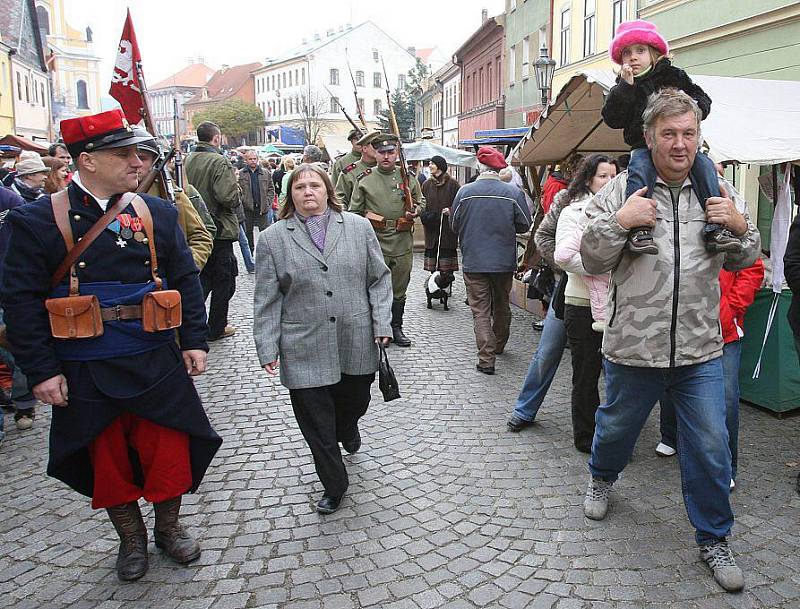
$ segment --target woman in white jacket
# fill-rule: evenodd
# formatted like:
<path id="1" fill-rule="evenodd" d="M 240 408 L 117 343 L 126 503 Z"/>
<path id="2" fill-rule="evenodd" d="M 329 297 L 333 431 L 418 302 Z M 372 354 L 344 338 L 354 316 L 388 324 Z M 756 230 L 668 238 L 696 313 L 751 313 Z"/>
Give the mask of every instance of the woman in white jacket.
<path id="1" fill-rule="evenodd" d="M 569 275 L 565 293 L 564 323 L 572 357 L 573 378 L 571 402 L 574 444 L 579 451 L 590 454 L 594 430 L 594 416 L 599 403 L 598 382 L 602 364 L 601 347 L 603 333 L 593 330 L 593 317 L 591 304 L 601 305 L 595 314 L 600 316 L 606 300 L 603 285 L 607 286 L 607 278 L 589 278 L 580 258 L 580 239 L 588 220 L 584 212 L 585 208 L 591 197 L 617 175 L 618 166 L 614 159 L 602 154 L 593 154 L 583 160 L 567 190 L 571 204 L 561 212 L 556 231 L 555 261 Z M 589 282 L 593 288 L 590 294 Z"/>

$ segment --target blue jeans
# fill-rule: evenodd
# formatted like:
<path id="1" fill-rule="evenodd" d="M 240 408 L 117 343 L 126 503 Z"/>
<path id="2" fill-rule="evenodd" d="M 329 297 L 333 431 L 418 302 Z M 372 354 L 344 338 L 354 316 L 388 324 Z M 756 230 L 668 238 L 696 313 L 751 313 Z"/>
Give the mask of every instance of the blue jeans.
<path id="1" fill-rule="evenodd" d="M 653 164 L 650 152 L 647 148 L 636 148 L 631 151 L 631 158 L 627 169 L 628 175 L 626 190 L 626 198 L 644 186 L 648 186 L 647 197 L 651 196 L 657 176 L 656 170 Z M 712 160 L 705 153 L 698 152 L 690 172 L 691 182 L 700 202 L 701 207 L 705 211 L 706 199 L 713 196 L 720 197 L 718 174 Z M 719 225 L 706 225 L 705 231 L 709 232 L 718 229 Z"/>
<path id="2" fill-rule="evenodd" d="M 244 227 L 240 223 L 239 230 L 239 234 L 238 239 L 240 247 L 246 268 L 249 273 L 255 272 L 255 265 L 253 259 L 253 255 L 249 245 Z"/>
<path id="3" fill-rule="evenodd" d="M 741 341 L 737 340 L 724 345 L 722 358 L 726 411 L 726 425 L 729 437 L 729 445 L 731 457 L 732 480 L 736 479 L 738 463 L 739 397 L 739 372 L 741 352 Z M 677 426 L 674 406 L 669 398 L 661 400 L 660 409 L 660 420 L 661 442 L 673 448 L 677 446 Z"/>
<path id="4" fill-rule="evenodd" d="M 531 362 L 514 410 L 514 415 L 523 420 L 530 422 L 534 421 L 540 407 L 548 391 L 560 363 L 566 343 L 566 332 L 563 320 L 556 318 L 554 308 L 550 306 L 547 313 L 536 352 Z"/>
<path id="5" fill-rule="evenodd" d="M 596 415 L 596 427 L 589 467 L 592 476 L 614 482 L 629 461 L 640 432 L 655 403 L 667 396 L 675 405 L 678 433 L 678 456 L 681 472 L 683 497 L 689 519 L 696 531 L 695 537 L 698 544 L 702 545 L 723 539 L 729 535 L 734 520 L 730 504 L 731 461 L 726 427 L 722 357 L 704 363 L 673 368 L 651 368 L 624 366 L 604 361 L 607 401 L 598 408 Z"/>

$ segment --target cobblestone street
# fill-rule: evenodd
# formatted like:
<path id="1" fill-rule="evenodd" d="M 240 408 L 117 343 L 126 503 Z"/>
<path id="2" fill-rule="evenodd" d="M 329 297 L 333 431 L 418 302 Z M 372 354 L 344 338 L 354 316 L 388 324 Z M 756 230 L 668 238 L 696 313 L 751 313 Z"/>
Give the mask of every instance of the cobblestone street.
<path id="1" fill-rule="evenodd" d="M 402 399 L 385 404 L 375 383 L 371 408 L 362 421 L 363 449 L 346 459 L 351 486 L 339 512 L 321 517 L 313 509 L 322 492 L 284 388 L 259 368 L 251 335 L 253 275 L 240 275 L 230 320 L 239 330 L 235 336 L 212 344 L 209 372 L 197 381 L 212 423 L 224 441 L 198 493 L 184 498 L 184 520 L 204 548 L 199 562 L 183 568 L 171 563 L 150 543 L 150 570 L 141 581 L 121 585 L 114 572 L 117 538 L 105 514 L 92 511 L 87 500 L 45 474 L 50 407 L 41 409 L 32 431 L 18 432 L 6 413 L 7 436 L 0 447 L 3 474 L 0 499 L 0 604 L 3 608 L 199 609 L 278 608 L 294 609 L 527 607 L 569 609 L 800 608 L 800 497 L 794 491 L 799 462 L 800 416 L 783 420 L 742 404 L 739 476 L 732 498 L 736 517 L 732 546 L 747 579 L 744 594 L 724 594 L 698 555 L 682 499 L 677 460 L 656 457 L 658 414 L 650 417 L 630 465 L 612 491 L 610 515 L 602 523 L 586 520 L 581 509 L 587 478 L 586 456 L 573 449 L 569 403 L 570 366 L 568 350 L 535 426 L 513 435 L 505 426 L 538 338 L 528 314 L 515 309 L 510 341 L 493 377 L 477 374 L 473 332 L 460 274 L 457 279 L 449 312 L 425 309 L 421 261 L 418 256 L 410 290 L 405 331 L 415 341 L 411 349 L 390 348 L 389 357 L 400 380 Z M 152 507 L 146 505 L 147 526 L 152 526 Z"/>

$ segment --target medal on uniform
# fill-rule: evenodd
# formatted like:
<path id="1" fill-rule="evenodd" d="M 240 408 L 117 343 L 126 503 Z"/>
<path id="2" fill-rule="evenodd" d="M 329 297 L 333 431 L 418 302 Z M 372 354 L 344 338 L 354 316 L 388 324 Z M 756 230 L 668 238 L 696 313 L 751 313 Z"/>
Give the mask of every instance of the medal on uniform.
<path id="1" fill-rule="evenodd" d="M 117 218 L 121 227 L 119 233 L 122 238 L 128 240 L 133 237 L 133 231 L 131 228 L 132 221 L 132 217 L 128 214 L 119 214 Z"/>
<path id="2" fill-rule="evenodd" d="M 142 242 L 145 236 L 143 230 L 143 224 L 141 218 L 137 217 L 131 217 L 131 230 L 133 231 L 132 235 L 135 241 Z"/>

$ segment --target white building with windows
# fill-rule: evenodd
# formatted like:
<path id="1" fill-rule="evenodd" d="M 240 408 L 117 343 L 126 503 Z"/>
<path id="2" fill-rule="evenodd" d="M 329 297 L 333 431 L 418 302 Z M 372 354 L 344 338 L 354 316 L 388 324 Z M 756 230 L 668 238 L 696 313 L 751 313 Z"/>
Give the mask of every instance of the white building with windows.
<path id="1" fill-rule="evenodd" d="M 330 156 L 351 149 L 345 137 L 352 127 L 341 111 L 341 106 L 358 123 L 353 81 L 361 109 L 370 128 L 377 127 L 378 115 L 387 108 L 382 59 L 385 66 L 391 91 L 404 87 L 407 73 L 415 66 L 415 56 L 370 21 L 355 26 L 347 25 L 303 41 L 301 45 L 280 57 L 267 59 L 264 67 L 254 71 L 255 87 L 255 102 L 264 113 L 266 125 L 263 137 L 267 142 L 267 131 L 282 125 L 297 127 L 302 120 L 304 102 L 321 109 L 320 118 L 324 125 L 320 135 Z M 348 60 L 353 77 L 348 70 Z"/>
<path id="2" fill-rule="evenodd" d="M 451 62 L 437 72 L 436 79 L 442 91 L 441 104 L 441 141 L 442 145 L 455 148 L 459 147 L 458 130 L 458 116 L 461 110 L 461 69 Z"/>

